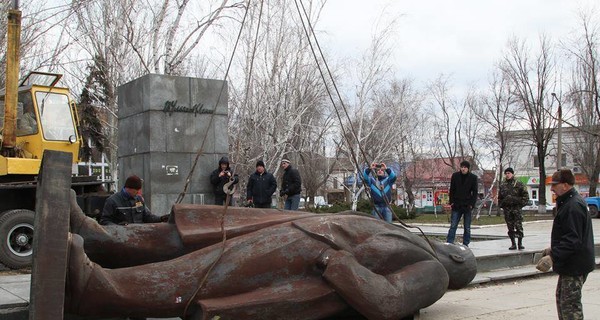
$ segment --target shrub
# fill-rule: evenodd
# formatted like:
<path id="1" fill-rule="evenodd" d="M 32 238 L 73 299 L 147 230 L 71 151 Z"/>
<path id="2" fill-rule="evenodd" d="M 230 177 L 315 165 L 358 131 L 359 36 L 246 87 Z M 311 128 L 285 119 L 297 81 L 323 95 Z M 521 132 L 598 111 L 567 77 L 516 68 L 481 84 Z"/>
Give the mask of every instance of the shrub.
<path id="1" fill-rule="evenodd" d="M 306 211 L 317 213 L 335 213 L 344 211 L 351 210 L 351 203 L 347 202 L 336 202 L 330 207 L 321 207 L 313 209 L 307 209 Z M 396 217 L 403 220 L 408 219 L 413 219 L 416 217 L 416 213 L 414 210 L 409 214 L 405 208 L 401 208 L 395 205 L 391 205 L 394 215 L 393 219 L 396 220 Z M 357 204 L 357 211 L 362 212 L 367 214 L 371 214 L 373 206 L 369 200 L 359 200 Z"/>

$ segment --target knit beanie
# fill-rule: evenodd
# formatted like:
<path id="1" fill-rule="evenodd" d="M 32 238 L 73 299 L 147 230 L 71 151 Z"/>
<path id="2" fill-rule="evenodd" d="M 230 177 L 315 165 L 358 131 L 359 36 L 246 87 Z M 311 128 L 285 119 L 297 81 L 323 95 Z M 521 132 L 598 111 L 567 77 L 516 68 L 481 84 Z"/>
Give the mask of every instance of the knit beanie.
<path id="1" fill-rule="evenodd" d="M 135 175 L 130 175 L 126 180 L 124 187 L 127 188 L 135 189 L 136 190 L 140 190 L 142 187 L 142 181 L 139 177 Z"/>

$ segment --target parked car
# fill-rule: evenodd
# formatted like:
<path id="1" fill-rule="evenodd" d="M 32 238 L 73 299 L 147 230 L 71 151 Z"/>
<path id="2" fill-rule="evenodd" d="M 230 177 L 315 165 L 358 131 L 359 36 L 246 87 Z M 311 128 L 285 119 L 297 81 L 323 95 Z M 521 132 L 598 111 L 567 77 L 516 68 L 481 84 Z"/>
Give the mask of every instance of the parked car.
<path id="1" fill-rule="evenodd" d="M 315 208 L 316 207 L 331 207 L 332 205 L 326 202 L 325 198 L 322 196 L 315 196 L 314 201 Z M 301 197 L 299 205 L 299 209 L 305 209 L 306 205 L 306 204 L 310 202 L 310 197 Z"/>
<path id="2" fill-rule="evenodd" d="M 590 217 L 594 218 L 598 217 L 598 213 L 600 206 L 600 197 L 586 197 L 585 200 L 588 206 Z"/>
<path id="3" fill-rule="evenodd" d="M 537 199 L 529 199 L 527 203 L 522 209 L 522 210 L 533 211 L 538 211 L 539 204 L 539 200 Z M 546 211 L 553 211 L 554 209 L 554 205 L 546 203 Z"/>

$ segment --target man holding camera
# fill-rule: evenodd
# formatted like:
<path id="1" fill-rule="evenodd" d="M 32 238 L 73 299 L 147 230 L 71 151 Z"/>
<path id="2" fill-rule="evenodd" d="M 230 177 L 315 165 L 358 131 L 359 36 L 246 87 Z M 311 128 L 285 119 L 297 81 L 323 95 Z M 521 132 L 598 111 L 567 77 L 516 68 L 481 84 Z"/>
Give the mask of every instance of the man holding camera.
<path id="1" fill-rule="evenodd" d="M 396 180 L 396 173 L 390 168 L 389 168 L 383 163 L 372 163 L 370 168 L 365 168 L 364 173 L 364 178 L 369 188 L 374 207 L 372 211 L 373 216 L 391 223 L 393 215 L 389 205 L 392 203 L 392 192 L 391 194 L 392 187 Z"/>
<path id="2" fill-rule="evenodd" d="M 112 195 L 106 200 L 100 220 L 100 224 L 105 225 L 125 225 L 133 223 L 143 223 L 166 222 L 169 216 L 165 215 L 160 217 L 152 214 L 145 204 L 141 195 L 142 183 L 142 179 L 135 175 L 131 175 L 127 179 L 121 191 Z"/>
<path id="3" fill-rule="evenodd" d="M 234 185 L 238 183 L 239 179 L 237 174 L 232 174 L 229 164 L 229 159 L 224 155 L 219 161 L 219 167 L 211 173 L 210 177 L 210 181 L 214 188 L 214 205 L 223 205 L 227 197 L 227 193 L 225 192 L 224 187 L 227 183 L 232 182 L 228 188 L 230 192 Z M 231 195 L 229 199 L 228 205 L 232 204 L 232 199 Z"/>

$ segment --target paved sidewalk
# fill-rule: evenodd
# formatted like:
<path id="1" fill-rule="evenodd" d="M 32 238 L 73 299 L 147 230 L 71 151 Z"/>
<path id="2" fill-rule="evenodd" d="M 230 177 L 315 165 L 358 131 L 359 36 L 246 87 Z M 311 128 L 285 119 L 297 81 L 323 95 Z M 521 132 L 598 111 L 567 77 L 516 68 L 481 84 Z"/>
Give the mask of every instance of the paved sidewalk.
<path id="1" fill-rule="evenodd" d="M 468 320 L 483 319 L 506 320 L 531 320 L 558 319 L 557 314 L 554 295 L 558 276 L 553 274 L 536 278 L 518 279 L 509 282 L 495 283 L 483 286 L 472 286 L 465 289 L 447 292 L 442 298 L 431 306 L 422 310 L 416 319 L 423 320 Z M 584 285 L 582 298 L 584 314 L 586 320 L 600 319 L 600 270 L 597 270 L 589 274 L 587 281 Z"/>

